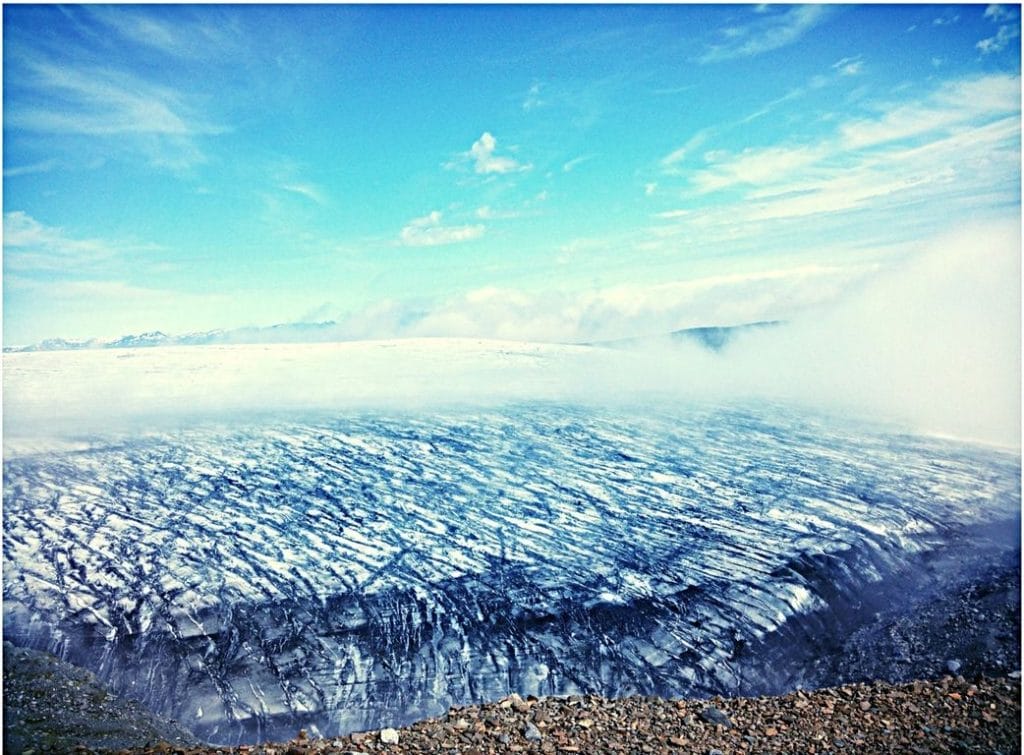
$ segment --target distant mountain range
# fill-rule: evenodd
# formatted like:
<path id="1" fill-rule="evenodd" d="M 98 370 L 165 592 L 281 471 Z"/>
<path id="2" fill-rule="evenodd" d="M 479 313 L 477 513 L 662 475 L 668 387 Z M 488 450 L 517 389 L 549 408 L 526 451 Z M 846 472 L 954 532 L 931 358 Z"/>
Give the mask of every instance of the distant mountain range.
<path id="1" fill-rule="evenodd" d="M 123 336 L 116 339 L 47 339 L 32 345 L 4 348 L 3 352 L 23 352 L 153 347 L 164 346 L 267 343 L 287 343 L 322 342 L 347 339 L 339 338 L 334 320 L 315 323 L 298 323 L 282 324 L 266 327 L 246 327 L 228 330 L 221 329 L 175 335 L 171 335 L 158 331 Z"/>
<path id="2" fill-rule="evenodd" d="M 114 339 L 47 339 L 35 344 L 4 348 L 3 352 L 24 352 L 131 348 L 190 345 L 216 345 L 270 343 L 316 343 L 352 340 L 340 334 L 335 320 L 325 322 L 280 324 L 267 327 L 246 327 L 228 330 L 223 329 L 174 335 L 156 331 L 124 336 Z M 697 327 L 678 330 L 666 335 L 674 341 L 692 341 L 713 351 L 721 351 L 739 332 L 779 325 L 781 321 L 762 321 L 732 326 Z M 580 345 L 597 345 L 615 348 L 629 348 L 653 341 L 660 337 L 634 337 L 589 343 Z"/>

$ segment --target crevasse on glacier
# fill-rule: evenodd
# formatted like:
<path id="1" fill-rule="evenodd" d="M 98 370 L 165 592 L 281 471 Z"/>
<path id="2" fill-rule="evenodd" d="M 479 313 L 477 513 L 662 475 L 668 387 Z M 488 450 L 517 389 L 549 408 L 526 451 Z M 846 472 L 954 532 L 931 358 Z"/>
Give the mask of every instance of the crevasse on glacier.
<path id="1" fill-rule="evenodd" d="M 828 609 L 827 602 L 902 569 L 916 553 L 944 544 L 961 527 L 1013 518 L 1019 511 L 1019 455 L 938 440 L 880 433 L 781 410 L 693 407 L 631 413 L 549 404 L 524 404 L 474 412 L 369 413 L 86 440 L 76 448 L 9 452 L 5 460 L 4 615 L 6 638 L 51 651 L 94 670 L 120 691 L 183 723 L 207 740 L 225 743 L 291 737 L 300 726 L 322 735 L 395 724 L 508 693 L 697 694 L 761 691 L 799 678 L 799 670 L 780 668 L 771 677 L 749 652 L 800 617 Z"/>

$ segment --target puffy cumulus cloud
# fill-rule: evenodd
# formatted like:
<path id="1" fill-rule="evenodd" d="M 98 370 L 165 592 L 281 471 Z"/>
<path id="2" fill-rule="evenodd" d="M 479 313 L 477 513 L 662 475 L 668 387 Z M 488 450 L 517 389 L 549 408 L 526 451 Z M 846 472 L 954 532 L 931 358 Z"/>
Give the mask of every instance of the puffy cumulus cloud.
<path id="1" fill-rule="evenodd" d="M 1015 25 L 1001 25 L 994 36 L 980 40 L 976 46 L 980 51 L 984 55 L 1000 52 L 1013 40 L 1020 36 L 1020 29 L 1019 24 Z"/>
<path id="2" fill-rule="evenodd" d="M 481 237 L 485 232 L 486 228 L 482 224 L 446 226 L 442 224 L 442 213 L 436 210 L 426 215 L 412 220 L 400 231 L 400 243 L 406 246 L 439 246 L 470 241 Z"/>
<path id="3" fill-rule="evenodd" d="M 461 155 L 461 160 L 445 165 L 450 169 L 455 168 L 467 160 L 471 163 L 475 173 L 483 175 L 512 173 L 530 170 L 533 165 L 521 163 L 509 156 L 496 154 L 498 147 L 497 139 L 489 132 L 485 132 L 473 144 L 468 152 Z"/>
<path id="4" fill-rule="evenodd" d="M 1010 19 L 1014 17 L 1012 13 L 1004 6 L 997 4 L 991 4 L 986 7 L 983 17 L 994 22 L 998 22 Z"/>
<path id="5" fill-rule="evenodd" d="M 1019 10 L 1015 12 L 1002 5 L 990 4 L 986 9 L 983 15 L 984 18 L 994 23 L 1000 24 L 995 35 L 981 40 L 976 44 L 976 48 L 985 56 L 1000 52 L 1013 40 L 1020 36 L 1020 29 Z"/>

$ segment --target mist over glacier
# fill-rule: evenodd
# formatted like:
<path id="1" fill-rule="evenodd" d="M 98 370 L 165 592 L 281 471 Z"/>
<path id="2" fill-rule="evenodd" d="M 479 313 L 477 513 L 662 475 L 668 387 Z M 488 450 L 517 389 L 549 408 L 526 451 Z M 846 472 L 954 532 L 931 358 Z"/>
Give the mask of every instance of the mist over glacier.
<path id="1" fill-rule="evenodd" d="M 483 337 L 386 339 L 308 344 L 269 344 L 4 354 L 4 428 L 9 438 L 107 430 L 119 424 L 186 423 L 208 416 L 368 407 L 480 406 L 525 399 L 556 400 L 595 405 L 635 405 L 692 400 L 780 400 L 827 411 L 894 423 L 913 431 L 954 436 L 1009 446 L 1020 445 L 1020 224 L 1008 221 L 964 229 L 915 248 L 901 263 L 864 280 L 831 305 L 819 307 L 774 328 L 741 330 L 722 351 L 710 351 L 698 344 L 654 335 L 622 348 L 495 340 Z"/>

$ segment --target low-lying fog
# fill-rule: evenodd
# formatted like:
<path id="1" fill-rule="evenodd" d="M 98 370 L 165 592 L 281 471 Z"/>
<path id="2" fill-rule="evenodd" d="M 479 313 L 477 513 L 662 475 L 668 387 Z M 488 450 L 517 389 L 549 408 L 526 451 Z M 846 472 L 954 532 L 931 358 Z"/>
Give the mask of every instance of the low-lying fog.
<path id="1" fill-rule="evenodd" d="M 4 431 L 9 438 L 102 432 L 122 427 L 147 428 L 205 417 L 281 411 L 424 407 L 537 399 L 635 405 L 687 399 L 779 400 L 901 425 L 908 430 L 974 439 L 1014 447 L 1020 446 L 1020 223 L 1006 223 L 970 229 L 933 241 L 899 267 L 866 281 L 839 302 L 776 327 L 740 331 L 719 353 L 680 339 L 649 339 L 624 349 L 475 339 L 415 339 L 335 343 L 141 348 L 4 354 Z"/>

